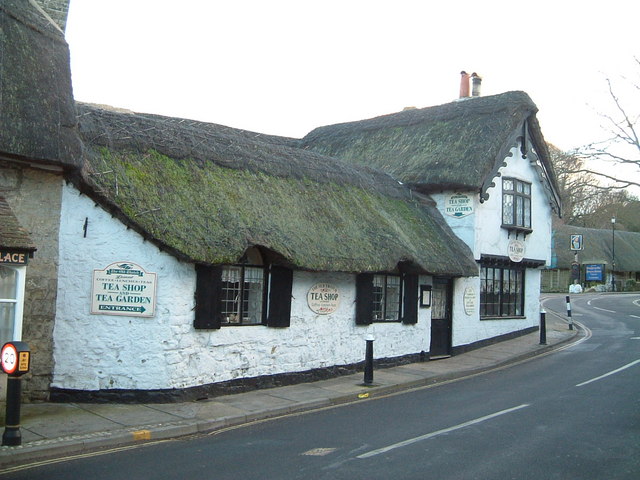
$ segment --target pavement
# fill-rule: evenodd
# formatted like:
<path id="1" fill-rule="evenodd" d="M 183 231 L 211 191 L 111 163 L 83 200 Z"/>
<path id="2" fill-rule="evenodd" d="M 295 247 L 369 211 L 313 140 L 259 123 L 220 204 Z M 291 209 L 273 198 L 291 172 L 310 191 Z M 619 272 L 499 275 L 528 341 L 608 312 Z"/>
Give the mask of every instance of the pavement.
<path id="1" fill-rule="evenodd" d="M 99 450 L 110 449 L 216 431 L 266 419 L 342 404 L 365 401 L 398 392 L 432 385 L 504 367 L 554 350 L 573 340 L 581 332 L 576 324 L 571 330 L 565 316 L 548 311 L 546 317 L 546 345 L 540 344 L 540 332 L 535 332 L 444 359 L 415 363 L 374 370 L 373 385 L 364 385 L 364 375 L 360 373 L 319 381 L 216 397 L 205 400 L 180 403 L 156 404 L 131 404 L 29 403 L 21 405 L 21 446 L 0 446 L 0 474 L 16 467 L 46 461 L 50 459 L 84 454 Z"/>

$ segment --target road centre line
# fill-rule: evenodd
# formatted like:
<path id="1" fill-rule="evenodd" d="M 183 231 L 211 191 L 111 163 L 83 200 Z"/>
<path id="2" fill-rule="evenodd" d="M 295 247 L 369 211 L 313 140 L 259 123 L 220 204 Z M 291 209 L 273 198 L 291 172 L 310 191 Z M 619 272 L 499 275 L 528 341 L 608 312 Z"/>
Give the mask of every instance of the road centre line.
<path id="1" fill-rule="evenodd" d="M 616 313 L 616 311 L 612 311 L 612 310 L 605 309 L 598 307 L 593 306 L 592 308 L 593 308 L 597 310 L 606 312 L 611 313 Z"/>
<path id="2" fill-rule="evenodd" d="M 619 368 L 602 375 L 576 385 L 576 387 L 580 387 L 599 380 L 612 375 L 618 373 L 635 365 L 640 363 L 640 359 L 637 360 L 632 362 Z"/>
<path id="3" fill-rule="evenodd" d="M 363 459 L 369 458 L 392 450 L 435 437 L 439 435 L 447 433 L 486 421 L 496 417 L 522 409 L 531 406 L 528 404 L 522 404 L 522 405 L 490 414 L 467 422 L 423 435 L 406 440 L 358 455 L 356 458 Z"/>

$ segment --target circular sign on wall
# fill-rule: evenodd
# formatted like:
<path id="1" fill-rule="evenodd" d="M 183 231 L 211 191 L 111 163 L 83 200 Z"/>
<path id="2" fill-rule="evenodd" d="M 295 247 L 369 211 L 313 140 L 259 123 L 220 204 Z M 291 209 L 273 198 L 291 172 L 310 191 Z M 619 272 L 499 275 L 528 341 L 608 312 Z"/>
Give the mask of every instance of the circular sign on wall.
<path id="1" fill-rule="evenodd" d="M 307 295 L 307 300 L 309 308 L 314 312 L 321 315 L 325 315 L 330 314 L 336 311 L 339 305 L 340 299 L 340 294 L 337 287 L 328 283 L 317 283 L 311 287 Z"/>
<path id="2" fill-rule="evenodd" d="M 511 261 L 518 263 L 522 261 L 524 257 L 525 253 L 525 243 L 520 240 L 515 240 L 513 239 L 509 241 L 508 248 L 508 255 Z"/>
<path id="3" fill-rule="evenodd" d="M 463 301 L 465 314 L 470 316 L 476 311 L 477 295 L 475 289 L 472 287 L 466 287 L 464 291 Z"/>

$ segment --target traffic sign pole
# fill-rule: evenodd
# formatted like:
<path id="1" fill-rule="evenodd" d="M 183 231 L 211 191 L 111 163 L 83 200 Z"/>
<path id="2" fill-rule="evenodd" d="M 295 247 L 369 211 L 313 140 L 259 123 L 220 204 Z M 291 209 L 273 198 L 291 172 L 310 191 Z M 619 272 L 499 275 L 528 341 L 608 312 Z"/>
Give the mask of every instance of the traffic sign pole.
<path id="1" fill-rule="evenodd" d="M 21 378 L 18 376 L 7 376 L 6 412 L 5 429 L 2 438 L 2 446 L 18 446 L 22 444 L 22 438 L 20 428 L 21 400 Z"/>
<path id="2" fill-rule="evenodd" d="M 5 428 L 2 438 L 2 446 L 19 446 L 22 442 L 22 438 L 20 430 L 21 390 L 21 376 L 29 371 L 30 365 L 30 350 L 26 342 L 16 341 L 5 343 L 0 352 L 0 367 L 7 375 L 6 409 Z"/>

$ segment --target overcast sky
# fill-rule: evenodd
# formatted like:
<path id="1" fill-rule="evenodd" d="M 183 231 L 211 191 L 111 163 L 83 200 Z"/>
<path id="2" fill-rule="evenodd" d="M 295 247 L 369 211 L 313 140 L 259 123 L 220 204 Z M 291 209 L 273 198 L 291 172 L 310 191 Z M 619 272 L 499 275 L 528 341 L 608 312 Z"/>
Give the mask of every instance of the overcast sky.
<path id="1" fill-rule="evenodd" d="M 66 34 L 71 50 L 73 85 L 76 99 L 153 113 L 196 119 L 271 134 L 300 138 L 317 126 L 367 118 L 398 111 L 407 106 L 424 107 L 449 102 L 458 97 L 460 71 L 477 72 L 483 77 L 483 96 L 521 89 L 529 94 L 540 110 L 538 115 L 546 140 L 565 150 L 603 138 L 599 113 L 610 107 L 605 79 L 634 74 L 634 56 L 639 56 L 638 17 L 640 2 L 626 0 L 480 1 L 272 0 L 71 0 Z"/>

